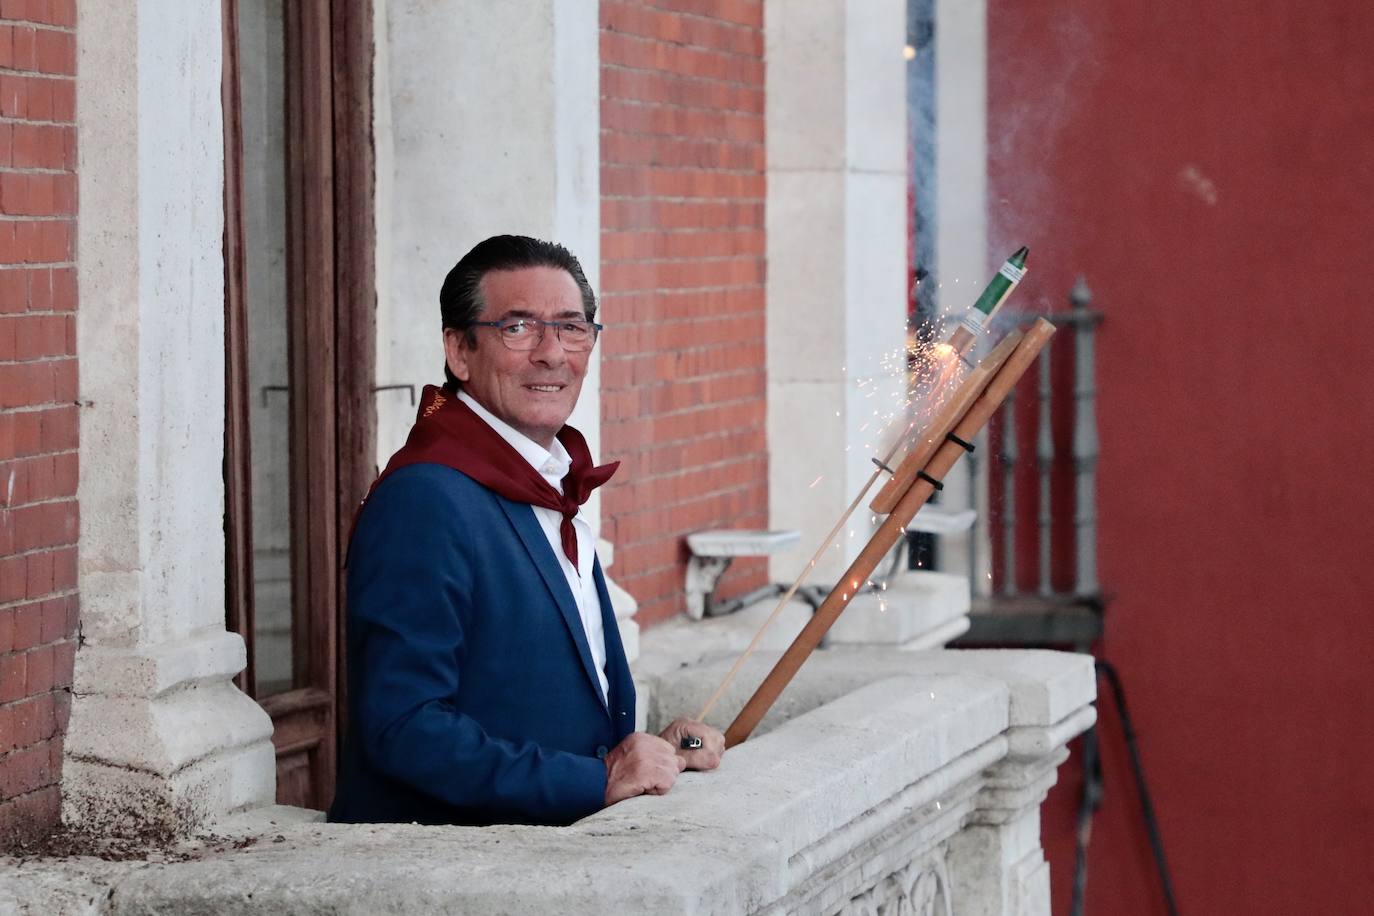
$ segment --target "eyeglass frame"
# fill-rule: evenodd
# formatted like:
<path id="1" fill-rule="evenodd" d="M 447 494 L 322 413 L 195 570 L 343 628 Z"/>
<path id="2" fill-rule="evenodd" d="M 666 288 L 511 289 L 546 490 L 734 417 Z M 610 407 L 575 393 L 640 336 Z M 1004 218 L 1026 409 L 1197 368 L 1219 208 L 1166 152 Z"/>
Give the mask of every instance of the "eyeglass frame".
<path id="1" fill-rule="evenodd" d="M 516 352 L 530 352 L 536 349 L 543 343 L 547 329 L 552 327 L 555 331 L 555 337 L 566 352 L 591 352 L 605 326 L 594 321 L 584 318 L 566 318 L 547 320 L 531 317 L 516 315 L 490 321 L 469 321 L 467 327 L 491 327 L 499 330 L 508 323 L 518 322 L 538 327 L 539 331 L 533 345 L 527 349 L 519 349 L 511 346 L 511 342 L 502 335 L 498 335 L 507 349 Z M 590 343 L 586 350 L 571 349 L 561 337 L 561 327 L 571 322 L 582 322 L 589 326 L 592 332 Z"/>

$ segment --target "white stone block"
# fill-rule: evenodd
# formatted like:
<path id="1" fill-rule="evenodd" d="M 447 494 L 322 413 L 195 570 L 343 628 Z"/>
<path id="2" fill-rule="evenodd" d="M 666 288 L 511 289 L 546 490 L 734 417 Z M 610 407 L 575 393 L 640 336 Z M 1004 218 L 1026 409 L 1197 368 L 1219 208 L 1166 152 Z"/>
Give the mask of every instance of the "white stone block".
<path id="1" fill-rule="evenodd" d="M 767 349 L 770 382 L 803 381 L 838 381 L 845 376 L 845 337 L 853 331 L 847 324 L 846 281 L 846 177 L 841 171 L 780 171 L 768 173 L 769 195 L 766 216 L 767 242 L 770 267 L 767 288 Z"/>
<path id="2" fill-rule="evenodd" d="M 591 0 L 541 0 L 535 3 L 492 4 L 475 0 L 436 0 L 424 3 L 390 2 L 378 31 L 379 61 L 388 67 L 378 80 L 388 94 L 379 101 L 378 144 L 378 380 L 419 385 L 443 379 L 438 292 L 446 272 L 473 244 L 495 233 L 524 234 L 561 242 L 578 256 L 594 289 L 599 289 L 599 78 L 597 5 Z M 379 464 L 400 446 L 415 413 L 402 397 L 379 401 Z M 595 351 L 572 423 L 582 431 L 594 456 L 599 453 L 599 357 Z M 599 496 L 595 494 L 584 511 L 599 532 Z M 500 86 L 500 92 L 472 91 L 479 86 Z"/>
<path id="3" fill-rule="evenodd" d="M 1048 727 L 1065 719 L 1077 710 L 1093 702 L 1096 695 L 1096 677 L 1093 658 L 1089 655 L 1045 650 L 961 650 L 919 653 L 921 670 L 974 673 L 996 678 L 1008 684 L 1011 691 L 1011 721 L 1013 725 Z"/>
<path id="4" fill-rule="evenodd" d="M 905 362 L 896 358 L 906 350 L 907 289 L 906 182 L 905 173 L 872 173 L 856 171 L 846 174 L 845 272 L 846 330 L 844 338 L 844 364 L 852 376 L 905 376 Z"/>
<path id="5" fill-rule="evenodd" d="M 861 644 L 904 645 L 967 615 L 971 606 L 967 579 L 945 573 L 913 571 L 901 574 L 883 591 L 863 593 L 854 598 L 829 631 L 828 638 L 832 644 Z"/>
<path id="6" fill-rule="evenodd" d="M 905 177 L 907 167 L 906 108 L 906 62 L 903 56 L 907 17 L 905 0 L 866 0 L 845 5 L 845 111 L 847 158 L 851 168 L 867 172 L 884 172 Z"/>
<path id="7" fill-rule="evenodd" d="M 841 0 L 810 0 L 802 4 L 791 0 L 766 0 L 764 13 L 766 78 L 768 97 L 766 108 L 767 162 L 770 173 L 785 170 L 840 169 L 846 164 L 847 134 L 834 128 L 845 123 L 846 87 L 846 3 Z"/>

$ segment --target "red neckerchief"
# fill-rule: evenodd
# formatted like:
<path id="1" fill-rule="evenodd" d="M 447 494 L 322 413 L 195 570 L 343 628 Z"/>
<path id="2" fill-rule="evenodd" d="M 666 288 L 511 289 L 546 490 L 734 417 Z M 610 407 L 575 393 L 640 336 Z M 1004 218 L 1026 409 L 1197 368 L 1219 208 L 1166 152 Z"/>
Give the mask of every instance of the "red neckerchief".
<path id="1" fill-rule="evenodd" d="M 432 385 L 424 386 L 416 421 L 404 446 L 390 460 L 385 470 L 373 483 L 362 505 L 382 481 L 399 468 L 418 463 L 435 463 L 454 468 L 494 492 L 513 501 L 553 509 L 561 513 L 560 537 L 564 553 L 577 569 L 578 557 L 577 541 L 572 519 L 594 489 L 608 481 L 619 466 L 619 461 L 595 467 L 583 436 L 574 428 L 565 424 L 556 435 L 571 457 L 571 467 L 562 480 L 562 495 L 506 440 L 454 394 Z"/>

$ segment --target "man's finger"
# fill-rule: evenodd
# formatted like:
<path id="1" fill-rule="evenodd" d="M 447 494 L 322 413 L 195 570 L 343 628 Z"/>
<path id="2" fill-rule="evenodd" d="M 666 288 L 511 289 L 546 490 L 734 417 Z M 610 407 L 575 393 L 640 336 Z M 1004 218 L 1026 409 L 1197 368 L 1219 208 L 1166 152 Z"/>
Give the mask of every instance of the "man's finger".
<path id="1" fill-rule="evenodd" d="M 700 750 L 689 752 L 679 752 L 680 756 L 688 769 L 700 771 L 707 771 L 715 769 L 719 764 L 721 758 L 719 754 L 712 751 L 707 747 Z"/>

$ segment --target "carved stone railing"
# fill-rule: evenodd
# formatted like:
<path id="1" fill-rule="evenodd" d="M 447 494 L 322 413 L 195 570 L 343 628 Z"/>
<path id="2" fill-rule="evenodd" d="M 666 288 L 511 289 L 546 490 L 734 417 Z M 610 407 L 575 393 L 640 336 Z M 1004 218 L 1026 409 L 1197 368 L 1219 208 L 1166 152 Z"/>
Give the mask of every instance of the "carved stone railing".
<path id="1" fill-rule="evenodd" d="M 219 839 L 157 864 L 108 865 L 0 863 L 11 899 L 0 891 L 0 906 L 51 903 L 36 896 L 55 868 L 69 871 L 60 887 L 88 913 L 215 912 L 317 913 L 431 912 L 943 914 L 1049 913 L 1048 869 L 1039 845 L 1039 806 L 1072 737 L 1093 722 L 1091 658 L 1048 652 L 905 652 L 889 649 L 834 649 L 814 656 L 754 737 L 727 753 L 718 772 L 685 774 L 667 796 L 631 799 L 566 828 L 287 824 L 277 809 L 215 827 L 218 834 L 247 830 L 252 838 L 235 843 Z M 724 671 L 728 658 L 655 679 L 647 686 L 651 716 L 687 711 Z M 759 659 L 742 674 L 742 682 L 756 682 L 768 660 Z M 732 707 L 748 688 L 740 687 L 721 704 Z"/>

